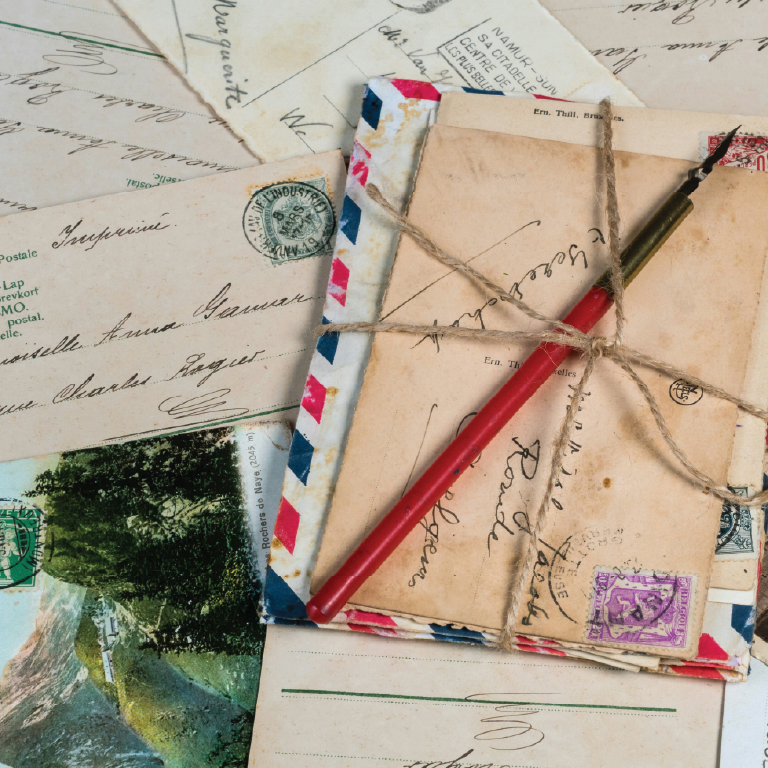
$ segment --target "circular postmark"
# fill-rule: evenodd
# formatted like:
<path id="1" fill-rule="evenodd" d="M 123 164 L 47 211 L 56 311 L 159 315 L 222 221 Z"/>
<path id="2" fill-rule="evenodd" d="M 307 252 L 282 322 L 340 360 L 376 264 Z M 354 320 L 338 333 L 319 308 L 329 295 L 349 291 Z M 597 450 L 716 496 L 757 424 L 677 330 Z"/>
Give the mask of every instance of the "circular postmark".
<path id="1" fill-rule="evenodd" d="M 243 230 L 250 244 L 274 265 L 325 254 L 330 250 L 330 244 L 335 228 L 335 217 L 331 201 L 324 192 L 312 183 L 302 182 L 280 182 L 260 189 L 254 193 L 245 209 L 243 219 Z"/>
<path id="2" fill-rule="evenodd" d="M 548 602 L 545 593 L 547 588 L 554 606 L 564 618 L 574 623 L 578 623 L 572 616 L 581 601 L 578 595 L 580 588 L 579 568 L 585 563 L 602 557 L 605 550 L 611 550 L 622 543 L 624 531 L 608 526 L 596 526 L 582 529 L 572 534 L 556 548 L 540 538 L 539 546 L 528 591 L 532 599 L 527 602 L 527 615 L 523 615 L 521 620 L 524 625 L 530 625 L 533 619 L 541 615 L 548 619 L 552 617 L 545 606 Z M 516 513 L 514 520 L 520 530 L 530 533 L 530 527 L 526 518 L 524 524 L 515 518 L 523 513 Z"/>
<path id="3" fill-rule="evenodd" d="M 543 553 L 548 562 L 546 578 L 550 595 L 560 613 L 569 620 L 576 623 L 575 619 L 570 614 L 575 612 L 575 607 L 580 599 L 578 593 L 587 594 L 577 588 L 580 567 L 585 564 L 588 569 L 591 562 L 601 558 L 606 550 L 610 550 L 622 544 L 625 530 L 608 526 L 590 526 L 576 532 L 570 536 L 556 549 L 551 548 L 549 552 Z"/>
<path id="4" fill-rule="evenodd" d="M 681 405 L 688 406 L 693 405 L 699 402 L 703 396 L 703 389 L 697 385 L 689 383 L 683 379 L 677 379 L 670 386 L 669 393 L 672 400 Z"/>
<path id="5" fill-rule="evenodd" d="M 14 498 L 0 498 L 0 589 L 21 588 L 30 588 L 36 586 L 37 576 L 43 567 L 45 519 L 43 511 L 35 505 Z"/>
<path id="6" fill-rule="evenodd" d="M 720 525 L 715 552 L 720 555 L 728 555 L 746 553 L 753 553 L 755 550 L 753 528 L 753 517 L 751 509 L 731 502 L 725 502 L 721 510 Z M 740 496 L 747 496 L 749 492 L 748 486 L 729 486 L 730 490 Z"/>
<path id="7" fill-rule="evenodd" d="M 721 549 L 733 539 L 739 531 L 741 519 L 741 511 L 737 506 L 729 504 L 725 504 L 721 512 L 720 527 L 717 538 L 716 552 Z"/>

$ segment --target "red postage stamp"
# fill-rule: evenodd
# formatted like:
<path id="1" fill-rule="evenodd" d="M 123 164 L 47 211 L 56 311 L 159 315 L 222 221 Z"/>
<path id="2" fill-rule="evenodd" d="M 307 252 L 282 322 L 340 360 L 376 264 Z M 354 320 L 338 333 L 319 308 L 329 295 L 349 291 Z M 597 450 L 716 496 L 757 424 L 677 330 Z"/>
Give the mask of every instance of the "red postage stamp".
<path id="1" fill-rule="evenodd" d="M 768 170 L 768 135 L 736 135 L 733 140 L 726 155 L 718 164 L 723 165 L 741 167 L 762 171 Z M 719 133 L 717 134 L 702 134 L 701 151 L 703 159 L 713 152 L 720 142 L 725 134 Z"/>

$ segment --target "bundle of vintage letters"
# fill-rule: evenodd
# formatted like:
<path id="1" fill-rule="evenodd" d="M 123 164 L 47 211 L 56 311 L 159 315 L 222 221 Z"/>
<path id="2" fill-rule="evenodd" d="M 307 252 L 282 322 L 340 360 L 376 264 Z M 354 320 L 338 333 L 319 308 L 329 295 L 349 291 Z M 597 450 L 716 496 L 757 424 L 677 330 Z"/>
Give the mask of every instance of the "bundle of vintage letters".
<path id="1" fill-rule="evenodd" d="M 364 192 L 373 182 L 402 206 L 415 176 L 408 216 L 440 244 L 549 316 L 561 316 L 606 267 L 605 227 L 596 195 L 600 111 L 596 108 L 482 94 L 464 94 L 419 83 L 375 79 L 369 85 L 352 155 L 334 266 L 345 275 L 344 292 L 330 277 L 325 322 L 382 321 L 520 330 L 528 320 L 429 258 L 405 236 L 399 242 L 392 222 Z M 527 600 L 517 639 L 522 649 L 598 660 L 623 668 L 746 679 L 763 534 L 761 509 L 723 504 L 697 490 L 675 466 L 642 402 L 616 371 L 602 369 L 590 382 L 568 450 L 553 515 L 532 578 L 538 597 Z M 525 358 L 531 345 L 444 338 L 438 333 L 420 337 L 380 333 L 371 344 L 361 333 L 319 338 L 294 439 L 268 572 L 265 605 L 269 619 L 307 620 L 303 605 L 450 439 Z M 332 628 L 364 626 L 389 634 L 498 642 L 515 570 L 545 483 L 551 445 L 581 364 L 573 356 L 357 595 Z M 764 195 L 761 175 L 745 167 L 729 169 L 695 201 L 694 219 L 633 284 L 627 296 L 628 343 L 760 402 L 765 396 L 765 306 L 761 298 L 767 232 L 744 212 Z M 734 120 L 757 132 L 767 129 L 766 119 L 618 108 L 615 123 L 619 194 L 628 234 L 642 224 L 654 207 Z M 655 375 L 648 381 L 689 455 L 744 496 L 762 488 L 763 424 L 687 384 Z M 728 287 L 737 264 L 755 299 L 748 311 L 742 281 Z M 627 618 L 616 625 L 598 619 L 610 614 Z M 379 276 L 377 296 L 371 296 L 371 273 Z M 649 620 L 643 605 L 659 606 Z M 360 297 L 356 274 L 368 293 Z"/>

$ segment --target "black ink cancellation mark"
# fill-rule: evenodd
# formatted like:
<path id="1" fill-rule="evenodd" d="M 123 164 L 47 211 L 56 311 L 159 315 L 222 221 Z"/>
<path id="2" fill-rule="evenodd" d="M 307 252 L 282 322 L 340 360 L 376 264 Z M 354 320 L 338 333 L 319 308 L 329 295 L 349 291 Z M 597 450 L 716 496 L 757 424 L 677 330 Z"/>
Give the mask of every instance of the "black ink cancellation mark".
<path id="1" fill-rule="evenodd" d="M 333 207 L 325 191 L 325 179 L 309 182 L 283 182 L 264 187 L 255 192 L 245 209 L 243 219 L 243 230 L 250 244 L 274 265 L 329 253 L 335 226 L 335 217 Z"/>

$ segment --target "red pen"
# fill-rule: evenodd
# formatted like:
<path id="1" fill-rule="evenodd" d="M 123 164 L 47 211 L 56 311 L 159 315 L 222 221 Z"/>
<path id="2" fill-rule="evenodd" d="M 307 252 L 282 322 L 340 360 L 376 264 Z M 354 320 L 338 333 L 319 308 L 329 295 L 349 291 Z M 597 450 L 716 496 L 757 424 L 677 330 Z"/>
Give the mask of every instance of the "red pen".
<path id="1" fill-rule="evenodd" d="M 559 367 L 572 350 L 567 346 L 545 341 L 538 346 L 523 364 L 466 426 L 358 547 L 337 572 L 331 576 L 307 604 L 307 614 L 310 620 L 321 625 L 330 622 L 364 583 L 384 562 L 522 406 Z M 714 152 L 699 166 L 691 170 L 684 184 L 669 197 L 621 254 L 621 268 L 624 286 L 629 284 L 694 207 L 688 197 L 708 175 L 716 162 L 725 155 L 737 129 L 726 136 Z M 604 316 L 613 303 L 610 287 L 610 275 L 607 271 L 587 292 L 563 321 L 586 334 Z"/>

